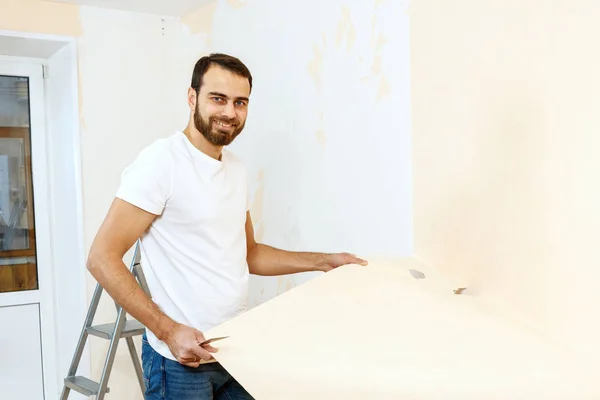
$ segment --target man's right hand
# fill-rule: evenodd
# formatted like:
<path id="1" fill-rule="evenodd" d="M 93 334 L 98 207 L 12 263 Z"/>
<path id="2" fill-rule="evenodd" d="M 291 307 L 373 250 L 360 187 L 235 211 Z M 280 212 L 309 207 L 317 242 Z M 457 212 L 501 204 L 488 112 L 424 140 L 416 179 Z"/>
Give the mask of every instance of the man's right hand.
<path id="1" fill-rule="evenodd" d="M 167 336 L 164 341 L 168 346 L 171 352 L 180 364 L 192 367 L 198 367 L 202 361 L 209 361 L 214 358 L 211 354 L 219 350 L 209 345 L 199 346 L 205 339 L 203 333 L 198 330 L 182 324 L 176 324 Z"/>

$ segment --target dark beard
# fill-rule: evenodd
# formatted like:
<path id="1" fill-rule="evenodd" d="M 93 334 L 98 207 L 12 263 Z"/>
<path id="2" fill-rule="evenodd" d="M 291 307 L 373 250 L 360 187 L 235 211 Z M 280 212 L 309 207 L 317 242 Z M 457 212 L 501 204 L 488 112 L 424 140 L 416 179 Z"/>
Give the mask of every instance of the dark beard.
<path id="1" fill-rule="evenodd" d="M 230 119 L 223 117 L 219 118 L 210 116 L 207 122 L 197 109 L 193 118 L 196 129 L 212 144 L 216 146 L 227 146 L 240 134 L 244 127 L 245 123 L 239 124 L 239 122 L 236 118 Z M 221 121 L 235 126 L 234 130 L 231 135 L 228 133 L 220 131 L 218 128 L 212 129 L 216 121 Z"/>

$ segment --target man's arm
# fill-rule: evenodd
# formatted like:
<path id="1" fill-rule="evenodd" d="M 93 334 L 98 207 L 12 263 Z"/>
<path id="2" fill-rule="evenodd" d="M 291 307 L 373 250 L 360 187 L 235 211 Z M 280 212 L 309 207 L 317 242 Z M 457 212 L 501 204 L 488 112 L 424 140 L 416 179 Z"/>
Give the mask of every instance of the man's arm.
<path id="1" fill-rule="evenodd" d="M 199 359 L 208 360 L 212 358 L 209 351 L 217 351 L 210 346 L 202 348 L 197 344 L 205 339 L 202 333 L 190 327 L 177 323 L 161 311 L 157 305 L 146 295 L 122 260 L 125 254 L 152 223 L 156 216 L 116 197 L 94 240 L 88 256 L 87 267 L 91 274 L 113 299 L 125 309 L 128 313 L 139 321 L 169 346 L 170 350 L 180 363 L 191 366 L 199 366 Z"/>
<path id="2" fill-rule="evenodd" d="M 251 213 L 247 212 L 246 226 L 247 252 L 247 258 L 249 269 L 251 274 L 267 276 L 291 274 L 300 272 L 319 271 L 327 272 L 334 268 L 348 264 L 352 264 L 367 265 L 367 261 L 361 259 L 349 253 L 328 253 L 306 252 L 294 252 L 277 249 L 267 245 L 256 243 L 254 236 L 254 230 L 250 214 Z"/>

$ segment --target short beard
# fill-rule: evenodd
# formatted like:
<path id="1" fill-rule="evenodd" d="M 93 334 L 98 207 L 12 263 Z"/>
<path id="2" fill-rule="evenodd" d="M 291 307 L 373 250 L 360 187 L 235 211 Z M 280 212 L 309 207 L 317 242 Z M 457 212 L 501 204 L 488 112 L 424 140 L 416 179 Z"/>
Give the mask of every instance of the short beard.
<path id="1" fill-rule="evenodd" d="M 205 121 L 197 108 L 193 118 L 196 129 L 204 136 L 207 141 L 216 146 L 227 146 L 240 134 L 244 127 L 245 123 L 240 124 L 236 118 L 229 119 L 224 117 L 219 118 L 215 117 L 209 117 L 208 121 Z M 220 131 L 216 127 L 214 130 L 210 128 L 214 126 L 216 121 L 221 121 L 229 124 L 233 124 L 235 128 L 231 135 Z"/>

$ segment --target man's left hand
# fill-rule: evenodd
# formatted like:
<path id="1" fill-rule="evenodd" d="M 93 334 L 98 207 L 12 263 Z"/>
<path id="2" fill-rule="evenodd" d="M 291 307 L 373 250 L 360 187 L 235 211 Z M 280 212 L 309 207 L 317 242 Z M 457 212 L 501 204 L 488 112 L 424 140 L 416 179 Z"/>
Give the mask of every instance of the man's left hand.
<path id="1" fill-rule="evenodd" d="M 368 265 L 367 261 L 357 257 L 355 255 L 348 253 L 336 253 L 332 254 L 327 254 L 325 255 L 323 264 L 320 266 L 319 270 L 326 272 L 341 266 L 351 264 L 356 264 L 364 266 Z"/>

